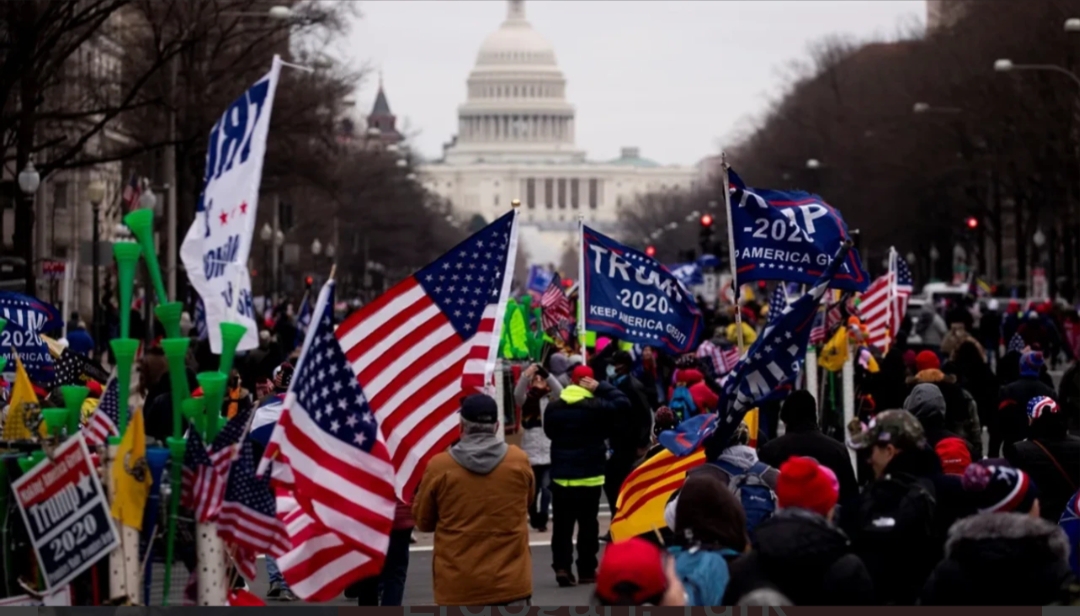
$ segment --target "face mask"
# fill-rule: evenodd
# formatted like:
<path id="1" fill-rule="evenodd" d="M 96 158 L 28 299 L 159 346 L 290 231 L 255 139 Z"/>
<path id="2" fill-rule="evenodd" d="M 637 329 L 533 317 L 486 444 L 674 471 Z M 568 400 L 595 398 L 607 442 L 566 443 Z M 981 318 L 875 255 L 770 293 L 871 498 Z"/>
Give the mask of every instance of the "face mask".
<path id="1" fill-rule="evenodd" d="M 609 380 L 616 378 L 616 371 L 613 365 L 608 365 L 606 368 L 606 373 Z"/>

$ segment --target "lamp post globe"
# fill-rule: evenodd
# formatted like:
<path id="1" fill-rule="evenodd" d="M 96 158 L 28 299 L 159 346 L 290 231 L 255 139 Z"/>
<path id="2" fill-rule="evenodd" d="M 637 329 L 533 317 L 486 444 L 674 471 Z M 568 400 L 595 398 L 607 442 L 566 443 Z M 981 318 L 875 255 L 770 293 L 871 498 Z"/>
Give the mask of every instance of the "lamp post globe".
<path id="1" fill-rule="evenodd" d="M 276 247 L 280 247 L 284 244 L 285 238 L 284 232 L 279 229 L 276 232 L 274 236 L 274 242 Z"/>
<path id="2" fill-rule="evenodd" d="M 1041 248 L 1046 244 L 1046 236 L 1040 227 L 1034 234 L 1032 239 L 1036 247 Z"/>
<path id="3" fill-rule="evenodd" d="M 260 231 L 260 239 L 265 242 L 269 242 L 270 240 L 274 238 L 274 231 L 269 223 L 264 223 L 264 224 Z"/>
<path id="4" fill-rule="evenodd" d="M 821 164 L 819 160 L 815 158 L 811 158 L 806 161 L 806 169 L 816 169 L 820 168 Z"/>
<path id="5" fill-rule="evenodd" d="M 335 255 L 335 246 L 332 244 L 327 244 L 325 251 L 326 256 L 330 259 L 333 259 Z"/>
<path id="6" fill-rule="evenodd" d="M 279 5 L 270 7 L 267 14 L 270 18 L 284 20 L 293 17 L 293 12 L 291 8 L 287 6 L 281 6 Z"/>
<path id="7" fill-rule="evenodd" d="M 1011 71 L 1014 67 L 1013 62 L 1009 59 L 1002 58 L 995 61 L 993 67 L 995 71 L 1000 72 L 1007 72 Z"/>
<path id="8" fill-rule="evenodd" d="M 92 181 L 87 189 L 87 197 L 90 203 L 95 206 L 99 206 L 104 201 L 106 188 L 103 182 L 97 181 Z"/>
<path id="9" fill-rule="evenodd" d="M 18 175 L 17 179 L 20 190 L 25 194 L 30 195 L 35 194 L 40 185 L 41 178 L 39 173 L 31 160 Z"/>
<path id="10" fill-rule="evenodd" d="M 316 256 L 320 255 L 322 251 L 322 245 L 320 241 L 316 238 L 312 243 L 310 248 L 312 255 Z"/>
<path id="11" fill-rule="evenodd" d="M 156 194 L 149 188 L 143 192 L 139 199 L 139 207 L 145 209 L 154 209 L 157 203 Z"/>
<path id="12" fill-rule="evenodd" d="M 1073 17 L 1066 20 L 1064 24 L 1064 30 L 1067 32 L 1080 32 L 1080 18 Z"/>

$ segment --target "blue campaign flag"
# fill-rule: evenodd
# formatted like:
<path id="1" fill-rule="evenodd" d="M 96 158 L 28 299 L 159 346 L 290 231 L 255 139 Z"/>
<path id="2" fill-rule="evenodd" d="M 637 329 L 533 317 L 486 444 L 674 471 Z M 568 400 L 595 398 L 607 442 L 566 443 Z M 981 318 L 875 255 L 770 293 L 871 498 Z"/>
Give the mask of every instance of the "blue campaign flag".
<path id="1" fill-rule="evenodd" d="M 665 448 L 677 456 L 684 457 L 695 451 L 704 441 L 716 431 L 719 421 L 718 415 L 710 412 L 700 414 L 685 420 L 673 430 L 665 430 L 659 435 L 658 440 Z"/>
<path id="2" fill-rule="evenodd" d="M 208 338 L 208 328 L 206 318 L 206 314 L 205 305 L 201 297 L 197 301 L 195 307 L 195 324 L 198 340 L 204 340 Z"/>
<path id="3" fill-rule="evenodd" d="M 814 284 L 830 262 L 832 256 L 843 242 L 850 239 L 847 227 L 839 211 L 827 204 L 820 196 L 803 191 L 780 191 L 747 187 L 733 171 L 729 171 L 731 198 L 731 223 L 736 249 L 736 268 L 739 283 L 767 280 L 780 280 L 805 284 Z M 850 291 L 864 291 L 869 283 L 869 277 L 856 251 L 851 249 L 829 287 Z"/>
<path id="4" fill-rule="evenodd" d="M 538 265 L 531 265 L 529 271 L 528 280 L 526 286 L 527 290 L 542 294 L 548 289 L 554 276 L 553 272 L 542 266 Z"/>
<path id="5" fill-rule="evenodd" d="M 716 438 L 728 439 L 747 412 L 761 403 L 783 397 L 789 392 L 800 372 L 820 300 L 837 274 L 850 249 L 850 243 L 845 241 L 810 291 L 783 309 L 783 313 L 769 324 L 732 371 L 733 377 L 725 381 L 722 412 L 726 415 Z"/>
<path id="6" fill-rule="evenodd" d="M 686 353 L 694 349 L 703 327 L 703 318 L 691 295 L 675 276 L 660 264 L 643 253 L 619 243 L 590 228 L 583 226 L 584 300 L 587 330 L 612 335 L 625 342 L 646 344 L 664 349 L 670 353 Z"/>
<path id="7" fill-rule="evenodd" d="M 688 263 L 684 264 L 678 264 L 674 265 L 669 268 L 670 273 L 686 287 L 704 284 L 704 277 L 700 266 L 695 263 Z"/>
<path id="8" fill-rule="evenodd" d="M 704 254 L 697 258 L 696 263 L 700 268 L 718 268 L 721 264 L 720 260 L 716 255 L 710 254 Z"/>
<path id="9" fill-rule="evenodd" d="M 296 336 L 295 347 L 299 347 L 303 344 L 307 330 L 310 324 L 312 313 L 312 309 L 309 296 L 309 293 L 305 293 L 300 307 L 297 314 L 296 321 L 296 327 L 297 331 Z"/>
<path id="10" fill-rule="evenodd" d="M 54 366 L 53 359 L 41 334 L 48 331 L 62 328 L 63 322 L 60 312 L 53 306 L 36 298 L 16 292 L 0 291 L 0 315 L 9 322 L 0 334 L 0 362 L 6 361 L 6 371 L 14 371 L 16 366 L 12 350 L 13 346 L 24 366 L 31 380 L 37 383 L 51 383 L 54 378 Z"/>

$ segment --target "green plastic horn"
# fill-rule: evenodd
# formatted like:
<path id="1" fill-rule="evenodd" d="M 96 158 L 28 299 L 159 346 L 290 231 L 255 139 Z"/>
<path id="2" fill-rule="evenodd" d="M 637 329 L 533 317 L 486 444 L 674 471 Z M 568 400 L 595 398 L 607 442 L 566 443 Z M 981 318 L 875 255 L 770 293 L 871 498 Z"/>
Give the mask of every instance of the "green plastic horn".
<path id="1" fill-rule="evenodd" d="M 181 407 L 183 415 L 195 428 L 201 435 L 205 432 L 204 428 L 205 422 L 204 412 L 205 398 L 188 398 L 181 403 Z"/>
<path id="2" fill-rule="evenodd" d="M 43 409 L 42 412 L 47 427 L 51 435 L 55 436 L 59 436 L 62 432 L 67 422 L 68 410 L 63 408 L 54 408 Z"/>
<path id="3" fill-rule="evenodd" d="M 7 356 L 4 357 L 0 357 L 0 372 L 3 372 L 6 368 L 7 360 Z M 0 332 L 1 334 L 7 324 L 7 320 L 1 317 L 0 318 Z"/>
<path id="4" fill-rule="evenodd" d="M 144 252 L 148 268 L 159 302 L 165 302 L 167 298 L 153 239 L 153 220 L 154 214 L 153 209 L 136 209 L 124 216 L 123 221 L 135 236 Z M 169 337 L 174 337 L 172 333 Z"/>
<path id="5" fill-rule="evenodd" d="M 128 415 L 128 399 L 130 395 L 130 379 L 135 356 L 139 346 L 139 341 L 128 338 L 118 338 L 110 341 L 110 345 L 117 360 L 117 373 L 119 408 L 119 422 L 118 426 L 120 438 L 122 437 L 127 427 Z"/>
<path id="6" fill-rule="evenodd" d="M 168 605 L 168 599 L 171 586 L 171 569 L 174 558 L 175 544 L 181 487 L 181 470 L 182 462 L 186 449 L 186 440 L 182 438 L 168 437 L 166 440 L 172 460 L 170 471 L 171 492 L 170 497 L 166 542 L 166 560 L 164 582 L 164 605 Z M 174 416 L 179 417 L 178 409 L 174 407 Z M 188 398 L 185 402 L 198 402 Z"/>
<path id="7" fill-rule="evenodd" d="M 190 338 L 170 337 L 162 340 L 161 344 L 168 363 L 173 413 L 173 429 L 172 436 L 178 440 L 181 436 L 181 410 L 183 401 L 190 396 L 186 374 L 185 360 L 190 342 Z"/>
<path id="8" fill-rule="evenodd" d="M 240 324 L 228 322 L 222 322 L 220 325 L 222 341 L 222 347 L 218 371 L 227 377 L 230 373 L 234 362 L 235 354 L 237 347 L 247 330 L 246 326 Z"/>
<path id="9" fill-rule="evenodd" d="M 218 419 L 221 415 L 221 410 L 224 399 L 226 380 L 227 376 L 219 371 L 198 373 L 197 379 L 203 391 L 203 398 L 205 402 L 205 407 L 203 427 L 205 432 L 205 439 L 208 443 L 213 441 L 219 430 L 220 425 Z"/>
<path id="10" fill-rule="evenodd" d="M 168 302 L 166 303 L 160 303 L 154 310 L 156 316 L 163 323 L 167 338 L 181 338 L 180 325 L 181 316 L 183 311 L 183 302 Z M 159 302 L 164 300 L 164 296 L 159 296 Z"/>
<path id="11" fill-rule="evenodd" d="M 139 257 L 142 250 L 138 244 L 127 242 L 113 243 L 113 250 L 118 269 L 121 330 L 120 338 L 128 338 L 130 330 L 130 316 L 134 282 L 135 272 Z"/>
<path id="12" fill-rule="evenodd" d="M 68 436 L 73 436 L 79 428 L 81 417 L 81 408 L 89 392 L 88 388 L 84 386 L 65 385 L 61 387 L 61 391 L 67 414 L 67 426 Z"/>

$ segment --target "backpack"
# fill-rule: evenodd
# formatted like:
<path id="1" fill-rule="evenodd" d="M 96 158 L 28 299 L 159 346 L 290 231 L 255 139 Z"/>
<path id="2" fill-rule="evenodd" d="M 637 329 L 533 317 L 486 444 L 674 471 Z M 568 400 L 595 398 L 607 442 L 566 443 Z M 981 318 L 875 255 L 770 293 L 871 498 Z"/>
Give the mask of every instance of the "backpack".
<path id="1" fill-rule="evenodd" d="M 763 462 L 757 462 L 748 469 L 745 470 L 719 459 L 714 463 L 729 475 L 728 489 L 740 500 L 746 515 L 748 533 L 753 537 L 753 532 L 758 525 L 771 517 L 777 509 L 777 498 L 775 493 L 765 480 L 763 475 L 771 468 Z"/>
<path id="2" fill-rule="evenodd" d="M 722 605 L 725 592 L 730 580 L 730 573 L 726 558 L 737 556 L 732 549 L 710 550 L 694 547 L 686 550 L 678 546 L 671 546 L 668 551 L 674 557 L 676 572 L 685 589 L 688 606 L 711 606 Z"/>
<path id="3" fill-rule="evenodd" d="M 688 389 L 685 385 L 679 384 L 674 388 L 671 400 L 667 407 L 672 411 L 678 423 L 693 416 L 697 413 L 696 405 Z"/>
<path id="4" fill-rule="evenodd" d="M 863 495 L 859 505 L 858 526 L 852 529 L 856 552 L 863 559 L 877 585 L 878 598 L 886 604 L 912 602 L 917 596 L 922 582 L 940 559 L 943 538 L 937 536 L 935 521 L 937 505 L 934 484 L 905 473 L 888 474 L 869 485 Z M 915 579 L 919 580 L 917 587 L 911 585 Z M 905 554 L 907 558 L 896 558 Z"/>

